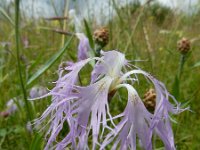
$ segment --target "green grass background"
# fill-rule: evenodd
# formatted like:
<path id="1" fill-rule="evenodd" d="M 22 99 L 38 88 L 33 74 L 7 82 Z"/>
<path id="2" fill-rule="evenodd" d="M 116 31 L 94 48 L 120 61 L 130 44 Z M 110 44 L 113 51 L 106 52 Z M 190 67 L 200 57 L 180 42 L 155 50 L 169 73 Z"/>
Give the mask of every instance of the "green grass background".
<path id="1" fill-rule="evenodd" d="M 177 149 L 184 150 L 198 150 L 200 146 L 200 67 L 192 67 L 200 61 L 200 12 L 189 16 L 182 13 L 177 14 L 169 9 L 159 5 L 147 6 L 133 5 L 133 4 L 120 9 L 115 6 L 118 15 L 105 26 L 109 29 L 110 37 L 109 44 L 103 49 L 107 50 L 111 50 L 115 49 L 125 53 L 128 60 L 145 60 L 143 61 L 133 61 L 132 63 L 154 75 L 155 77 L 163 82 L 171 93 L 176 93 L 173 89 L 175 78 L 178 72 L 180 53 L 176 50 L 177 43 L 183 36 L 193 41 L 191 45 L 191 50 L 186 60 L 183 73 L 180 81 L 180 95 L 177 101 L 190 106 L 191 111 L 186 111 L 177 116 L 173 117 L 178 123 L 173 124 L 173 128 Z M 22 73 L 25 84 L 31 76 L 61 48 L 63 47 L 63 39 L 66 41 L 71 37 L 61 35 L 50 30 L 50 29 L 63 28 L 63 22 L 53 21 L 46 21 L 42 19 L 36 21 L 21 17 L 19 30 L 20 32 L 20 61 L 22 65 Z M 10 42 L 9 46 L 0 45 L 0 110 L 3 111 L 8 100 L 14 97 L 18 99 L 23 99 L 17 68 L 17 63 L 15 37 L 15 30 L 14 26 L 7 17 L 0 18 L 0 42 Z M 0 117 L 0 149 L 4 150 L 43 149 L 45 142 L 43 132 L 34 131 L 29 133 L 26 129 L 27 117 L 26 107 L 21 107 L 16 113 L 6 118 Z M 55 63 L 36 80 L 30 85 L 26 87 L 27 95 L 33 86 L 40 85 L 50 89 L 54 86 L 51 82 L 57 80 L 57 69 L 60 63 L 64 61 L 71 60 L 76 61 L 76 57 L 78 40 L 74 37 L 66 51 Z M 39 117 L 41 114 L 50 103 L 50 99 L 46 98 L 47 99 L 31 102 L 33 119 Z M 112 104 L 113 113 L 119 113 L 125 103 L 123 100 L 122 104 L 118 103 Z M 141 98 L 149 87 L 141 82 L 138 88 Z M 100 27 L 96 25 L 93 20 L 89 20 L 88 23 L 91 32 Z M 22 40 L 26 38 L 30 41 L 29 47 L 24 47 Z M 69 25 L 67 19 L 66 24 L 67 31 L 74 32 L 74 28 Z M 14 23 L 14 14 L 9 16 Z M 157 148 L 162 147 L 159 142 Z M 144 37 L 148 37 L 148 40 Z"/>

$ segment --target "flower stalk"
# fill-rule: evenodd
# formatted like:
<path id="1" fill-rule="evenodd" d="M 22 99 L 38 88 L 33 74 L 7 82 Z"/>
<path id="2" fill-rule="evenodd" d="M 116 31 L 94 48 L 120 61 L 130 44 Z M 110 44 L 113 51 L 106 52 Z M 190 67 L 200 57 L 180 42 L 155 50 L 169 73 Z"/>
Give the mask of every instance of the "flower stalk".
<path id="1" fill-rule="evenodd" d="M 186 55 L 185 54 L 181 54 L 180 57 L 179 65 L 178 74 L 178 78 L 180 81 L 181 78 L 181 74 L 182 76 L 184 66 L 186 59 Z"/>
<path id="2" fill-rule="evenodd" d="M 184 37 L 182 39 L 177 42 L 177 49 L 180 53 L 179 69 L 178 72 L 178 77 L 179 81 L 183 72 L 184 62 L 185 64 L 186 58 L 186 57 L 191 48 L 191 44 L 190 40 Z"/>
<path id="3" fill-rule="evenodd" d="M 20 15 L 19 11 L 20 12 L 19 8 L 20 0 L 15 0 L 15 33 L 16 47 L 17 63 L 18 72 L 21 86 L 22 94 L 23 92 L 23 97 L 26 109 L 27 114 L 27 118 L 28 120 L 32 120 L 33 118 L 31 112 L 30 106 L 27 99 L 27 95 L 25 86 L 22 75 L 22 69 L 20 61 L 20 57 L 19 42 L 19 13 Z"/>

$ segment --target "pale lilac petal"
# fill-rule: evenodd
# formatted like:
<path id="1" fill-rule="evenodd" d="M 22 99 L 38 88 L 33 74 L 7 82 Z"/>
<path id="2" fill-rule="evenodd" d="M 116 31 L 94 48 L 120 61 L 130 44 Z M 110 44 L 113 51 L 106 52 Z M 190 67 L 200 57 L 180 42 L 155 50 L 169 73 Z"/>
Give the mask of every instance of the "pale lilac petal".
<path id="1" fill-rule="evenodd" d="M 148 73 L 138 68 L 130 71 L 124 74 L 127 70 L 125 68 L 128 62 L 123 54 L 114 50 L 106 52 L 102 52 L 102 57 L 98 57 L 86 59 L 88 56 L 84 55 L 88 52 L 88 39 L 85 40 L 84 35 L 80 34 L 79 36 L 80 42 L 79 48 L 80 52 L 79 58 L 84 60 L 78 62 L 59 69 L 59 79 L 55 82 L 55 86 L 46 96 L 52 95 L 52 101 L 50 105 L 36 122 L 42 124 L 46 118 L 49 117 L 48 123 L 50 126 L 46 135 L 48 138 L 45 149 L 53 148 L 59 150 L 65 149 L 66 147 L 77 150 L 86 150 L 91 149 L 90 140 L 92 141 L 92 149 L 95 150 L 98 146 L 102 150 L 112 143 L 112 150 L 119 149 L 123 150 L 130 149 L 136 150 L 136 138 L 140 141 L 143 148 L 147 150 L 152 150 L 152 136 L 154 132 L 161 138 L 167 150 L 175 150 L 174 140 L 169 113 L 176 114 L 184 110 L 185 109 L 180 109 L 180 105 L 168 92 L 165 85 Z M 134 87 L 126 82 L 129 80 L 133 83 L 138 80 L 137 75 L 141 74 L 153 83 L 156 91 L 156 106 L 153 114 L 147 110 Z M 108 96 L 111 92 L 115 91 L 124 86 L 128 92 L 128 99 L 126 109 L 120 114 L 113 117 L 110 113 L 108 101 Z M 79 86 L 77 83 L 78 72 L 89 62 L 94 59 L 97 60 L 91 76 L 91 83 L 86 86 Z M 56 141 L 57 137 L 61 131 L 65 122 L 68 123 L 69 131 L 63 139 L 59 141 Z M 117 124 L 112 121 L 117 118 L 122 120 Z M 175 105 L 172 105 L 169 101 L 170 97 L 174 101 Z M 109 133 L 107 135 L 107 129 Z"/>
<path id="2" fill-rule="evenodd" d="M 30 95 L 30 99 L 34 99 L 35 98 L 40 97 L 48 93 L 47 89 L 41 86 L 35 86 L 31 88 L 29 95 Z"/>
<path id="3" fill-rule="evenodd" d="M 92 78 L 91 82 L 93 83 L 97 81 L 99 79 L 105 75 L 106 75 L 110 76 L 114 78 L 120 76 L 121 74 L 122 67 L 124 67 L 126 65 L 127 61 L 125 58 L 125 55 L 117 51 L 113 50 L 112 51 L 104 52 L 103 51 L 101 52 L 103 61 L 98 61 L 96 64 L 92 73 Z"/>
<path id="4" fill-rule="evenodd" d="M 175 146 L 174 145 L 174 140 L 173 135 L 172 128 L 170 124 L 169 118 L 169 112 L 176 114 L 181 112 L 184 110 L 180 109 L 178 102 L 169 94 L 169 93 L 163 83 L 154 78 L 153 76 L 146 72 L 141 70 L 132 70 L 121 77 L 121 80 L 123 80 L 132 74 L 141 74 L 143 75 L 151 81 L 154 85 L 156 92 L 156 105 L 152 120 L 150 126 L 151 130 L 149 134 L 152 136 L 152 135 L 154 131 L 155 130 L 163 141 L 165 145 L 166 149 L 173 150 Z M 177 106 L 178 107 L 173 106 L 169 101 L 170 98 L 172 98 L 176 104 Z M 165 135 L 163 134 L 164 132 L 165 134 Z M 151 143 L 151 141 L 148 142 Z"/>
<path id="5" fill-rule="evenodd" d="M 155 130 L 156 132 L 162 140 L 164 142 L 165 148 L 167 150 L 174 150 L 176 149 L 174 143 L 174 139 L 173 132 L 171 127 L 169 118 L 164 119 L 166 120 L 160 121 L 159 122 L 157 125 Z"/>
<path id="6" fill-rule="evenodd" d="M 113 141 L 115 142 L 114 143 L 112 149 L 114 149 L 118 147 L 123 150 L 128 148 L 129 146 L 132 150 L 136 149 L 136 135 L 138 135 L 138 136 L 141 141 L 144 148 L 149 150 L 153 148 L 152 147 L 151 143 L 149 143 L 149 139 L 150 141 L 151 137 L 149 134 L 152 115 L 146 109 L 142 101 L 135 90 L 131 85 L 125 84 L 123 84 L 118 87 L 126 87 L 128 91 L 128 100 L 127 105 L 124 111 L 124 116 L 120 123 L 115 127 L 114 131 L 111 131 L 106 137 L 103 143 L 102 144 L 101 149 L 102 149 Z M 115 141 L 114 141 L 115 137 L 117 137 Z"/>
<path id="7" fill-rule="evenodd" d="M 83 60 L 89 58 L 89 53 L 90 47 L 88 38 L 82 33 L 76 33 L 76 35 L 80 41 L 78 47 L 78 61 Z"/>
<path id="8" fill-rule="evenodd" d="M 108 77 L 106 77 L 101 80 L 89 86 L 85 87 L 78 87 L 78 96 L 80 97 L 79 102 L 77 108 L 78 106 L 77 121 L 78 125 L 79 125 L 77 130 L 81 136 L 87 132 L 87 126 L 92 129 L 92 134 L 93 140 L 92 138 L 93 144 L 93 148 L 94 150 L 97 143 L 98 145 L 98 138 L 100 130 L 101 122 L 104 128 L 105 127 L 107 123 L 106 115 L 107 115 L 109 109 L 107 109 L 108 107 L 108 103 L 107 99 L 110 85 L 111 85 L 112 79 Z M 91 117 L 89 122 L 89 117 L 91 113 Z"/>
<path id="9" fill-rule="evenodd" d="M 82 67 L 90 61 L 92 59 L 87 59 L 82 61 L 81 61 L 65 68 L 64 69 L 70 72 L 64 75 L 63 74 L 63 70 L 60 70 L 59 74 L 59 78 L 56 82 L 56 86 L 49 92 L 47 96 L 51 95 L 52 97 L 52 102 L 50 106 L 45 110 L 41 117 L 36 120 L 35 119 L 35 124 L 39 124 L 43 123 L 48 116 L 50 116 L 50 119 L 47 124 L 50 123 L 50 126 L 48 132 L 46 133 L 46 137 L 49 136 L 48 141 L 44 149 L 48 149 L 56 139 L 56 138 L 62 129 L 63 127 L 64 122 L 68 122 L 69 125 L 70 120 L 67 120 L 71 117 L 71 102 L 77 99 L 73 92 L 74 87 L 76 84 L 78 74 Z M 71 123 L 73 126 L 74 122 L 73 124 L 71 120 Z"/>

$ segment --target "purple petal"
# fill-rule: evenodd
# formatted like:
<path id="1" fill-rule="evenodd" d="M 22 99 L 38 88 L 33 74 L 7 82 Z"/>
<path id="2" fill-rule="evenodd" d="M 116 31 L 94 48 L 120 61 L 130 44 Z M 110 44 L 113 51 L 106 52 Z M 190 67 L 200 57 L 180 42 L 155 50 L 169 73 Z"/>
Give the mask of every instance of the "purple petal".
<path id="1" fill-rule="evenodd" d="M 114 149 L 119 146 L 117 145 L 120 143 L 119 147 L 121 148 L 119 149 L 126 149 L 130 146 L 130 149 L 136 149 L 136 135 L 138 135 L 138 136 L 141 141 L 144 148 L 149 150 L 153 148 L 150 142 L 149 144 L 149 140 L 151 140 L 151 135 L 149 134 L 150 128 L 151 119 L 152 115 L 147 111 L 144 105 L 134 88 L 130 85 L 126 84 L 122 84 L 122 85 L 118 87 L 126 87 L 128 91 L 128 102 L 126 107 L 124 111 L 124 116 L 120 123 L 115 127 L 114 131 L 110 132 L 106 137 L 103 143 L 102 144 L 101 149 L 102 149 L 113 141 L 115 142 L 114 143 L 112 149 Z M 116 140 L 114 140 L 115 138 L 116 136 Z"/>
<path id="2" fill-rule="evenodd" d="M 88 38 L 82 33 L 76 33 L 76 35 L 80 41 L 78 47 L 78 61 L 83 60 L 89 58 L 89 53 L 90 47 Z"/>
<path id="3" fill-rule="evenodd" d="M 123 67 L 125 66 L 127 61 L 126 62 L 125 55 L 117 51 L 113 50 L 112 51 L 104 52 L 102 52 L 102 54 L 103 56 L 101 57 L 103 61 L 98 61 L 96 64 L 92 73 L 92 83 L 96 82 L 97 80 L 105 75 L 108 75 L 112 77 L 117 77 L 121 75 L 122 66 Z"/>

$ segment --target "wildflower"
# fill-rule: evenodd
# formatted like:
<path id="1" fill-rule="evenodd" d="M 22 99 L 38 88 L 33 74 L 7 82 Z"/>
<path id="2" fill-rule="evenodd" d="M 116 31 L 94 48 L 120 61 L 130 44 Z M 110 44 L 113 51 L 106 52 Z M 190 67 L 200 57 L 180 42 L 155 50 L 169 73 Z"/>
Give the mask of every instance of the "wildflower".
<path id="1" fill-rule="evenodd" d="M 185 54 L 189 52 L 187 51 L 189 51 L 191 47 L 191 43 L 190 40 L 187 39 L 187 38 L 183 38 L 177 42 L 177 47 L 178 51 L 182 54 Z"/>
<path id="2" fill-rule="evenodd" d="M 81 150 L 90 149 L 89 139 L 92 138 L 92 149 L 105 149 L 107 145 L 113 143 L 112 148 L 115 149 L 119 147 L 122 149 L 136 149 L 136 137 L 138 137 L 142 144 L 142 147 L 148 150 L 152 150 L 152 136 L 155 132 L 159 136 L 165 145 L 165 148 L 170 150 L 175 149 L 172 129 L 170 124 L 169 113 L 176 114 L 181 111 L 177 102 L 168 92 L 163 84 L 148 73 L 140 69 L 134 69 L 127 72 L 125 67 L 130 67 L 129 63 L 125 58 L 124 54 L 114 50 L 106 52 L 102 52 L 100 57 L 89 58 L 81 60 L 78 62 L 66 67 L 59 69 L 59 78 L 55 83 L 55 87 L 45 96 L 52 96 L 52 101 L 49 107 L 45 111 L 40 118 L 35 120 L 36 124 L 49 124 L 50 126 L 46 135 L 47 141 L 45 149 L 49 149 L 49 147 L 57 149 L 64 149 L 68 147 Z M 139 74 L 143 75 L 154 84 L 156 96 L 154 113 L 149 112 L 133 86 L 136 81 Z M 122 87 L 126 88 L 128 92 L 128 96 L 127 105 L 124 111 L 120 114 L 116 116 L 112 116 L 110 110 L 108 100 L 112 100 L 112 97 L 108 96 Z M 80 86 L 77 82 L 78 74 L 83 67 L 91 61 L 97 61 L 91 74 L 91 81 L 89 85 L 85 86 Z M 61 131 L 65 127 L 64 123 L 68 124 L 69 131 L 63 139 L 59 141 L 57 137 Z M 169 101 L 170 96 L 178 106 L 178 107 L 173 106 Z M 114 123 L 115 118 L 121 118 L 120 123 Z M 45 122 L 46 118 L 50 118 L 47 123 Z M 128 80 L 131 80 L 133 84 L 129 84 Z M 104 131 L 108 129 L 108 133 Z"/>
<path id="3" fill-rule="evenodd" d="M 18 108 L 15 102 L 14 102 L 14 99 L 11 99 L 7 102 L 6 106 L 7 106 L 7 111 L 8 113 L 11 114 L 17 111 Z M 22 102 L 19 102 L 22 103 Z M 20 100 L 20 101 L 22 101 Z"/>
<path id="4" fill-rule="evenodd" d="M 18 105 L 20 106 L 23 106 L 24 104 L 21 99 L 13 98 L 9 100 L 6 104 L 6 109 L 4 111 L 0 112 L 0 116 L 4 117 L 5 118 L 13 114 L 18 111 L 18 107 L 16 103 L 17 101 Z M 15 99 L 16 101 L 15 103 Z"/>

